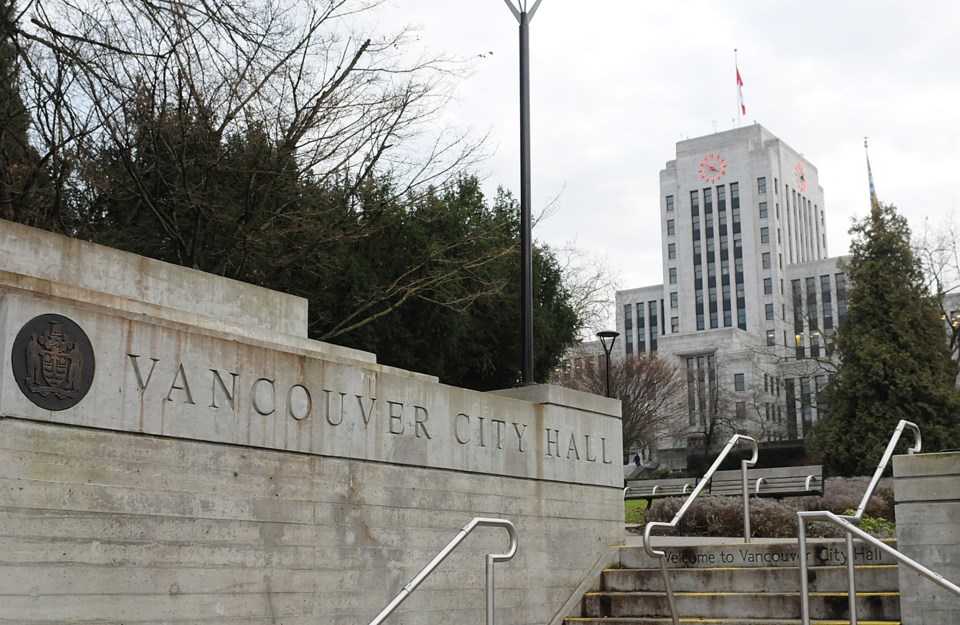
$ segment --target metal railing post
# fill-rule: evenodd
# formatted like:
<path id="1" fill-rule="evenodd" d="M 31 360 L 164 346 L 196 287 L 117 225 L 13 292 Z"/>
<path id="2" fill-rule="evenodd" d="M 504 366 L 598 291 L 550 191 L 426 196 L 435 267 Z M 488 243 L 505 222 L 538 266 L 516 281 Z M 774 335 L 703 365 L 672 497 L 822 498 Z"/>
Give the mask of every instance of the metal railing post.
<path id="1" fill-rule="evenodd" d="M 670 522 L 650 522 L 646 524 L 643 536 L 644 549 L 649 556 L 658 558 L 670 609 L 673 625 L 679 625 L 679 619 L 668 571 L 665 560 L 665 552 L 654 550 L 651 543 L 651 532 L 655 527 L 674 528 L 680 523 L 688 509 L 707 485 L 714 474 L 735 445 L 741 440 L 749 441 L 752 448 L 752 456 L 750 460 L 741 460 L 744 500 L 745 542 L 749 542 L 749 511 L 747 477 L 747 467 L 755 464 L 758 459 L 758 442 L 750 436 L 735 434 L 727 443 L 714 462 Z"/>
<path id="2" fill-rule="evenodd" d="M 922 441 L 919 427 L 914 423 L 901 419 L 895 429 L 858 507 L 854 514 L 847 516 L 841 515 L 835 517 L 843 520 L 848 525 L 859 524 L 870 499 L 892 456 L 903 432 L 907 427 L 914 432 L 914 446 L 908 450 L 908 454 L 921 452 Z M 857 625 L 856 588 L 854 558 L 854 533 L 849 531 L 846 533 L 849 621 L 850 625 Z M 801 607 L 802 625 L 809 625 L 809 599 L 807 590 L 806 563 L 801 561 Z M 806 545 L 804 519 L 821 512 L 798 513 L 799 530 L 798 534 L 799 546 L 804 558 Z"/>
<path id="3" fill-rule="evenodd" d="M 433 571 L 476 527 L 485 526 L 502 527 L 507 530 L 510 540 L 510 545 L 507 553 L 486 555 L 486 625 L 495 625 L 494 594 L 494 563 L 508 561 L 514 557 L 518 545 L 516 529 L 512 522 L 505 519 L 476 517 L 463 527 L 455 537 L 384 607 L 368 625 L 380 625 Z"/>
<path id="4" fill-rule="evenodd" d="M 935 583 L 960 598 L 960 587 L 937 573 L 929 569 L 861 529 L 843 517 L 827 511 L 802 511 L 797 513 L 798 517 L 798 536 L 799 548 L 802 555 L 800 560 L 801 588 L 801 615 L 802 625 L 810 625 L 809 610 L 809 595 L 807 587 L 806 544 L 806 533 L 804 528 L 806 521 L 822 521 L 829 522 L 839 527 L 848 534 L 858 538 L 876 547 L 894 558 L 911 570 Z"/>
<path id="5" fill-rule="evenodd" d="M 744 513 L 744 542 L 749 543 L 751 534 L 749 510 L 749 493 L 747 473 L 748 464 L 746 459 L 741 460 L 742 489 Z M 757 461 L 754 458 L 754 463 Z"/>
<path id="6" fill-rule="evenodd" d="M 808 567 L 806 555 L 806 531 L 805 524 L 802 518 L 798 518 L 798 537 L 799 563 L 801 582 L 800 587 L 801 593 L 801 619 L 802 625 L 810 625 L 809 608 L 809 591 L 807 582 L 808 576 Z"/>

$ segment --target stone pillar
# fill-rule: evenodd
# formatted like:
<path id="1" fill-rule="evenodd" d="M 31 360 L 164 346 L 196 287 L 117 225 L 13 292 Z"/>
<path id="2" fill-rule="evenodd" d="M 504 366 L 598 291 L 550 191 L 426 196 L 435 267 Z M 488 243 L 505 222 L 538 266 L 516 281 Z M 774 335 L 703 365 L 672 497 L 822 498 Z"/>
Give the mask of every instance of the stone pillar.
<path id="1" fill-rule="evenodd" d="M 894 470 L 898 549 L 906 555 L 954 583 L 960 582 L 960 453 L 936 453 L 928 454 L 894 456 Z M 902 565 L 899 570 L 902 621 L 903 625 L 953 625 L 960 622 L 960 598 Z"/>

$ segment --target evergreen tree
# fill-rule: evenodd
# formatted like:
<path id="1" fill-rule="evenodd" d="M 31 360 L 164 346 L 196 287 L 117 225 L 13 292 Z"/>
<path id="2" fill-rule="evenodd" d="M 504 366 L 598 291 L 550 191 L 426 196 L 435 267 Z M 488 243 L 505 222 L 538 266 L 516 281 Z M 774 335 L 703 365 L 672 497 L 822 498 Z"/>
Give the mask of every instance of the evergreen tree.
<path id="1" fill-rule="evenodd" d="M 31 117 L 20 94 L 19 75 L 19 53 L 15 41 L 17 30 L 14 0 L 0 0 L 0 218 L 20 221 L 26 223 L 55 229 L 55 225 L 44 217 L 43 199 L 35 198 L 33 192 L 45 177 L 38 152 L 30 145 L 28 133 Z"/>
<path id="2" fill-rule="evenodd" d="M 937 450 L 960 444 L 960 398 L 955 387 L 957 369 L 951 358 L 936 302 L 925 289 L 921 267 L 909 244 L 910 232 L 905 219 L 892 207 L 875 204 L 869 217 L 853 225 L 852 257 L 845 269 L 849 281 L 847 314 L 839 329 L 836 342 L 841 364 L 828 386 L 829 414 L 815 426 L 810 450 L 821 453 L 829 473 L 844 475 L 868 474 L 874 470 L 893 431 L 901 418 L 917 423 L 921 430 L 925 450 Z"/>

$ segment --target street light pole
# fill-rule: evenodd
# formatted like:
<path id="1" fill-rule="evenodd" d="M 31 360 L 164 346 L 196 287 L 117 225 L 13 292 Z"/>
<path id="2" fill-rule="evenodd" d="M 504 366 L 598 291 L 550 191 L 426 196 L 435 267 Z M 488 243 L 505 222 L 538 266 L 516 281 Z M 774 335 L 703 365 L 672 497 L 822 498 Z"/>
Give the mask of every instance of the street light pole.
<path id="1" fill-rule="evenodd" d="M 620 335 L 617 331 L 606 331 L 597 332 L 597 336 L 600 340 L 605 353 L 606 390 L 606 397 L 611 397 L 610 361 L 611 354 L 616 338 Z"/>
<path id="2" fill-rule="evenodd" d="M 534 385 L 533 312 L 532 226 L 531 209 L 530 119 L 529 58 L 529 24 L 542 0 L 536 0 L 528 13 L 525 0 L 518 0 L 520 8 L 515 7 L 511 0 L 504 0 L 519 23 L 520 129 L 520 178 L 521 238 L 521 327 L 522 359 L 522 386 Z"/>

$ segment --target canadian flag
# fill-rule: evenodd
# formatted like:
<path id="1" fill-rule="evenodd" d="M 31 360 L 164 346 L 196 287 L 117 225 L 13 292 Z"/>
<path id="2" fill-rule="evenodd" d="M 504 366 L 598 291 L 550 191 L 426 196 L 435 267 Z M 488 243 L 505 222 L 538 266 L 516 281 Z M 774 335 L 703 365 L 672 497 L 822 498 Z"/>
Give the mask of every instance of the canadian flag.
<path id="1" fill-rule="evenodd" d="M 736 71 L 736 79 L 738 90 L 739 103 L 741 110 L 741 114 L 745 115 L 746 111 L 742 93 L 743 80 L 742 79 L 737 66 Z"/>

